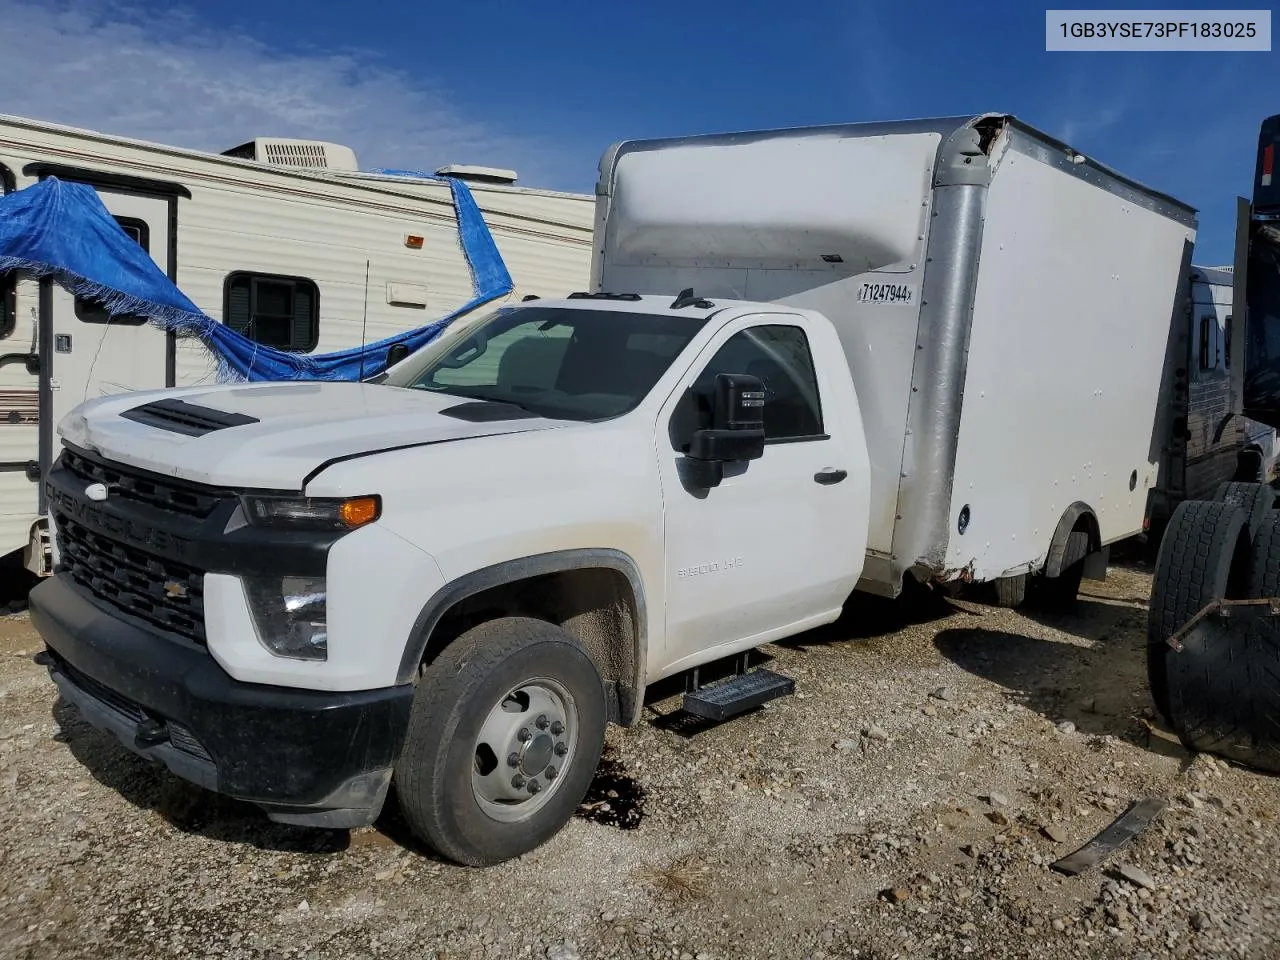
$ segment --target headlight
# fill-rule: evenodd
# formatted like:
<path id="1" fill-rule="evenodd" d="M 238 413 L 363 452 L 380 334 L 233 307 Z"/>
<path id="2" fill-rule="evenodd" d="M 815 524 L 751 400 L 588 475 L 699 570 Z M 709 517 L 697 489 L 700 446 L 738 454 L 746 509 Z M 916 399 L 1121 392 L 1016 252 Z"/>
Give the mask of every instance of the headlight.
<path id="1" fill-rule="evenodd" d="M 308 577 L 246 577 L 244 581 L 246 595 L 259 641 L 274 656 L 307 660 L 327 660 L 327 596 L 325 579 Z"/>
<path id="2" fill-rule="evenodd" d="M 252 525 L 329 530 L 354 529 L 377 520 L 380 514 L 381 502 L 378 496 L 366 496 L 342 499 L 337 498 L 283 497 L 246 495 L 241 500 L 246 518 Z"/>

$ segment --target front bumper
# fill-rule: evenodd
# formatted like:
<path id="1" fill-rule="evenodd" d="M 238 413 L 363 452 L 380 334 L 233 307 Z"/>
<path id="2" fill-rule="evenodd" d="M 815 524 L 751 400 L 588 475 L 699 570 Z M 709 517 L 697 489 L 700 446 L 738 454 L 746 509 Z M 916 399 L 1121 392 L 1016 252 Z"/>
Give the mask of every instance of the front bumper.
<path id="1" fill-rule="evenodd" d="M 63 573 L 37 586 L 30 595 L 30 617 L 48 647 L 50 673 L 64 699 L 77 707 L 87 722 L 114 735 L 130 750 L 203 787 L 262 807 L 274 821 L 342 829 L 372 823 L 380 810 L 405 733 L 413 692 L 411 685 L 356 692 L 325 692 L 247 683 L 232 679 L 200 645 L 118 618 L 91 600 Z"/>

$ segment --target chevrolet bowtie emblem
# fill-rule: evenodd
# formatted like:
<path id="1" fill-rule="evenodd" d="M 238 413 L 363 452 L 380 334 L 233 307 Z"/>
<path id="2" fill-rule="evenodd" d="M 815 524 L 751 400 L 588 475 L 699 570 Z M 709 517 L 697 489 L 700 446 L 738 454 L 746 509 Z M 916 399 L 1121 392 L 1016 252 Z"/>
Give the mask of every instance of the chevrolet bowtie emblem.
<path id="1" fill-rule="evenodd" d="M 184 598 L 188 597 L 188 587 L 184 584 L 170 579 L 163 584 L 163 588 L 167 597 L 171 599 Z"/>

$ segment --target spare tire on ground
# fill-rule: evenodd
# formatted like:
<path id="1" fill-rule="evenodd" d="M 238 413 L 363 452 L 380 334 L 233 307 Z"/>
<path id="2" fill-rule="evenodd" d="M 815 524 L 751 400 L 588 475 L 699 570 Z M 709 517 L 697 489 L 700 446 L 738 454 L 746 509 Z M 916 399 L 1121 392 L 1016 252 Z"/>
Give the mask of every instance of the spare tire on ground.
<path id="1" fill-rule="evenodd" d="M 1267 605 L 1253 606 L 1231 606 L 1203 618 L 1181 637 L 1181 652 L 1170 651 L 1167 667 L 1170 724 L 1182 743 L 1191 750 L 1214 753 L 1265 771 L 1280 772 L 1280 616 Z"/>
<path id="2" fill-rule="evenodd" d="M 1233 501 L 1183 501 L 1172 513 L 1159 548 L 1149 608 L 1147 657 L 1149 685 L 1158 710 L 1168 718 L 1170 710 L 1167 682 L 1167 659 L 1172 652 L 1167 643 L 1170 636 L 1214 600 L 1243 596 L 1248 588 L 1251 544 L 1246 515 Z"/>
<path id="3" fill-rule="evenodd" d="M 1275 489 L 1265 484 L 1249 482 L 1230 481 L 1220 484 L 1215 493 L 1214 500 L 1219 502 L 1236 503 L 1246 515 L 1251 537 L 1256 535 L 1264 517 L 1275 506 L 1276 494 Z"/>
<path id="4" fill-rule="evenodd" d="M 1228 603 L 1204 617 L 1179 638 L 1181 650 L 1168 649 L 1165 659 L 1169 721 L 1181 741 L 1192 750 L 1215 753 L 1262 770 L 1280 773 L 1280 608 L 1268 603 Z M 1280 599 L 1280 511 L 1272 510 L 1266 513 L 1253 540 L 1245 600 Z"/>

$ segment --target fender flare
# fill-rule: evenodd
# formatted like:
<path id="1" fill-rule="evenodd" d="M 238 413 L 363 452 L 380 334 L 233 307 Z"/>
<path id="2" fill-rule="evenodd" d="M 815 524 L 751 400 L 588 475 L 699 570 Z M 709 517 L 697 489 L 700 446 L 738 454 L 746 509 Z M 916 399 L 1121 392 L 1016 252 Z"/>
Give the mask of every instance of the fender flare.
<path id="1" fill-rule="evenodd" d="M 1100 548 L 1100 533 L 1096 515 L 1088 504 L 1078 501 L 1069 505 L 1059 520 L 1050 545 L 1043 572 L 1046 577 L 1055 577 Z M 1085 529 L 1087 537 L 1082 546 L 1080 538 L 1072 538 L 1071 534 L 1075 532 L 1082 519 L 1086 520 Z"/>
<path id="2" fill-rule="evenodd" d="M 609 569 L 626 577 L 633 596 L 635 621 L 632 678 L 624 678 L 617 692 L 620 721 L 628 727 L 638 721 L 641 713 L 647 668 L 647 609 L 643 584 L 638 565 L 628 554 L 614 549 L 583 548 L 557 551 L 509 560 L 472 571 L 444 584 L 425 604 L 416 619 L 404 651 L 397 676 L 397 683 L 413 683 L 431 636 L 447 611 L 461 601 L 489 589 L 538 576 L 583 569 Z"/>

